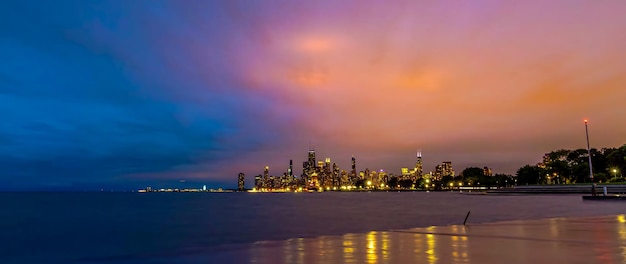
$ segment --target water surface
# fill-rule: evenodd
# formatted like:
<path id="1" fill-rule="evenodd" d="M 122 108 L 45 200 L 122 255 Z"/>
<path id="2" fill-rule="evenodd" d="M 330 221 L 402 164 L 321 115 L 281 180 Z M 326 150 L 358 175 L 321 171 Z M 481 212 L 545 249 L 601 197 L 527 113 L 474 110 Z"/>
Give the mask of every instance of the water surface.
<path id="1" fill-rule="evenodd" d="M 467 212 L 472 210 L 468 222 L 475 223 L 522 219 L 620 214 L 625 212 L 623 202 L 582 202 L 580 195 L 549 195 L 515 196 L 463 195 L 456 193 L 394 192 L 350 193 L 327 192 L 323 193 L 73 193 L 0 193 L 0 263 L 77 263 L 102 259 L 109 261 L 132 259 L 143 256 L 152 257 L 161 255 L 168 256 L 192 252 L 218 250 L 224 246 L 249 244 L 260 241 L 347 234 L 431 226 L 462 224 Z"/>

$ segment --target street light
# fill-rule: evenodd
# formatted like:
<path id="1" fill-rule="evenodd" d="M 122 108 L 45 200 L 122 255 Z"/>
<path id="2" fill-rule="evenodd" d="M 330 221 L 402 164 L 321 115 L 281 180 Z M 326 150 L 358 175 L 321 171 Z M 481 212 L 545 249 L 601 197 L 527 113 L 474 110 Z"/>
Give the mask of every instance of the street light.
<path id="1" fill-rule="evenodd" d="M 586 118 L 584 121 L 585 125 L 586 137 L 587 146 L 588 156 L 589 174 L 590 180 L 592 184 L 592 195 L 595 196 L 595 186 L 593 173 L 592 168 L 592 162 L 590 148 L 588 130 L 588 121 Z"/>
<path id="2" fill-rule="evenodd" d="M 617 170 L 615 167 L 612 171 L 614 175 L 614 181 L 613 179 L 614 183 L 616 180 Z"/>

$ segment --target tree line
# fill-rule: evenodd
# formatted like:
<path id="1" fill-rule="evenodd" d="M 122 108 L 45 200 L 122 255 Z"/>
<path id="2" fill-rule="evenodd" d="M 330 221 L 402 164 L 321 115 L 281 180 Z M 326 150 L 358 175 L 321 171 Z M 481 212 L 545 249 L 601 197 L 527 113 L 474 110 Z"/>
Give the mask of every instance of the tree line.
<path id="1" fill-rule="evenodd" d="M 586 149 L 580 149 L 572 150 L 560 149 L 545 154 L 542 162 L 536 165 L 526 165 L 517 170 L 517 185 L 538 184 L 565 184 L 586 183 L 590 182 L 589 165 L 588 159 L 589 155 Z M 624 182 L 623 173 L 626 169 L 626 144 L 618 148 L 614 148 L 590 149 L 594 183 Z"/>

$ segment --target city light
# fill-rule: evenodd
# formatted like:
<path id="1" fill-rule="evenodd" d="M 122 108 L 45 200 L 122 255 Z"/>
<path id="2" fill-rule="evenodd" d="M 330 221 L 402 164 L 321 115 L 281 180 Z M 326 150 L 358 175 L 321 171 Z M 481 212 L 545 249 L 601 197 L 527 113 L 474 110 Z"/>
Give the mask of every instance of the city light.
<path id="1" fill-rule="evenodd" d="M 270 173 L 270 166 L 265 165 L 261 174 L 254 176 L 254 185 L 250 192 L 274 193 L 279 192 L 312 192 L 335 191 L 359 191 L 364 189 L 374 191 L 386 191 L 390 189 L 399 190 L 417 190 L 426 188 L 431 190 L 446 189 L 448 184 L 450 188 L 454 187 L 454 182 L 447 183 L 441 181 L 445 177 L 455 177 L 451 161 L 444 161 L 435 167 L 435 171 L 423 173 L 422 154 L 419 150 L 413 167 L 402 167 L 398 175 L 382 169 L 370 170 L 366 168 L 361 171 L 357 171 L 356 157 L 351 156 L 351 170 L 341 170 L 337 164 L 332 162 L 331 158 L 317 159 L 315 150 L 310 148 L 307 153 L 307 159 L 303 162 L 302 172 L 299 176 L 294 175 L 293 160 L 289 160 L 287 169 L 277 176 Z M 239 173 L 237 191 L 245 191 L 245 174 Z"/>

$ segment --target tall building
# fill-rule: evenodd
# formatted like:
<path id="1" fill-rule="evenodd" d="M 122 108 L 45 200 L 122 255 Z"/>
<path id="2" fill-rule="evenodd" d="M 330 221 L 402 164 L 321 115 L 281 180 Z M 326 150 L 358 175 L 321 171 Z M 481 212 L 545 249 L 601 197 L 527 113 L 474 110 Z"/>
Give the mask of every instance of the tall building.
<path id="1" fill-rule="evenodd" d="M 308 152 L 308 161 L 311 167 L 314 167 L 316 164 L 317 163 L 316 158 L 315 151 L 314 149 L 310 149 Z"/>
<path id="2" fill-rule="evenodd" d="M 238 191 L 244 191 L 245 189 L 245 174 L 243 173 L 239 173 L 238 176 Z"/>
<path id="3" fill-rule="evenodd" d="M 341 184 L 340 169 L 335 162 L 334 164 L 333 162 L 332 169 L 332 183 L 333 187 L 339 187 Z"/>
<path id="4" fill-rule="evenodd" d="M 436 166 L 434 174 L 432 174 L 432 177 L 436 180 L 440 180 L 443 178 L 441 177 L 449 176 L 454 177 L 455 173 L 452 167 L 452 163 L 450 161 L 446 161 Z"/>
<path id="5" fill-rule="evenodd" d="M 291 181 L 293 177 L 293 162 L 291 159 L 289 162 L 289 167 L 288 172 L 289 180 Z"/>
<path id="6" fill-rule="evenodd" d="M 351 175 L 350 175 L 352 183 L 356 182 L 357 180 L 357 174 L 356 165 L 356 161 L 354 156 L 352 156 L 351 161 Z"/>
<path id="7" fill-rule="evenodd" d="M 450 176 L 454 177 L 455 175 L 454 171 L 452 167 L 452 163 L 450 161 L 446 161 L 442 163 L 442 176 Z"/>
<path id="8" fill-rule="evenodd" d="M 417 155 L 417 157 L 414 172 L 416 180 L 422 178 L 423 172 L 422 155 L 421 150 L 418 150 Z"/>
<path id="9" fill-rule="evenodd" d="M 265 166 L 263 176 L 263 181 L 262 186 L 265 188 L 270 187 L 268 186 L 269 180 L 269 166 Z"/>
<path id="10" fill-rule="evenodd" d="M 262 189 L 263 187 L 263 179 L 261 174 L 260 174 L 256 176 L 255 175 L 254 187 L 258 190 Z"/>
<path id="11" fill-rule="evenodd" d="M 312 176 L 316 171 L 316 162 L 315 151 L 311 148 L 308 152 L 308 157 L 307 161 L 303 162 L 303 168 L 302 177 L 304 181 L 305 182 L 310 181 Z"/>

